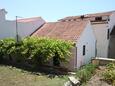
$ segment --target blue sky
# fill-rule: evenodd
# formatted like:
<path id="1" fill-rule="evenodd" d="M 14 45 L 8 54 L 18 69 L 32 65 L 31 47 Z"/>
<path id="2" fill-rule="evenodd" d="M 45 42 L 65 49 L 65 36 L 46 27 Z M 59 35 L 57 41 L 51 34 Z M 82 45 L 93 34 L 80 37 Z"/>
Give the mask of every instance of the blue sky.
<path id="1" fill-rule="evenodd" d="M 8 19 L 15 19 L 15 16 L 28 17 L 40 16 L 47 21 L 55 21 L 61 18 L 68 16 L 82 15 L 83 14 L 92 13 L 108 11 L 115 10 L 115 0 L 1 0 L 0 3 L 0 8 L 5 8 L 8 13 L 7 16 Z"/>

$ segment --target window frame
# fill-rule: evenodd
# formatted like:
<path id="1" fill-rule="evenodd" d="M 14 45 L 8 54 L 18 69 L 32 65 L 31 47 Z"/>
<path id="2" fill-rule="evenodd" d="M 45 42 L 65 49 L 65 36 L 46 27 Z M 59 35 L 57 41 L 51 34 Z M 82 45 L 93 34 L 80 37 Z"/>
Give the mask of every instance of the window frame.
<path id="1" fill-rule="evenodd" d="M 83 45 L 83 57 L 86 53 L 86 45 Z"/>
<path id="2" fill-rule="evenodd" d="M 98 17 L 95 17 L 95 21 L 102 21 L 102 16 Z"/>
<path id="3" fill-rule="evenodd" d="M 107 29 L 107 39 L 111 38 L 110 37 L 110 31 L 111 30 Z"/>

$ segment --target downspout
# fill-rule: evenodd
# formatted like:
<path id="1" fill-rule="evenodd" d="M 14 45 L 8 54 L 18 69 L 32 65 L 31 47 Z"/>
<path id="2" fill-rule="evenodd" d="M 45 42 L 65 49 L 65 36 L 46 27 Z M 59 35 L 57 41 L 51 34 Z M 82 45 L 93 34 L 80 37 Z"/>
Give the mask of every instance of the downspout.
<path id="1" fill-rule="evenodd" d="M 97 39 L 95 42 L 95 57 L 97 57 Z"/>
<path id="2" fill-rule="evenodd" d="M 107 36 L 108 44 L 107 48 L 108 46 L 107 51 L 107 59 L 109 56 L 109 51 L 110 39 L 110 28 L 107 29 Z M 110 19 L 108 15 L 107 24 L 108 24 L 107 27 L 109 27 L 109 19 Z M 108 32 L 109 29 L 109 33 Z M 109 34 L 109 38 L 108 37 Z M 112 30 L 111 29 L 111 31 L 112 31 Z"/>

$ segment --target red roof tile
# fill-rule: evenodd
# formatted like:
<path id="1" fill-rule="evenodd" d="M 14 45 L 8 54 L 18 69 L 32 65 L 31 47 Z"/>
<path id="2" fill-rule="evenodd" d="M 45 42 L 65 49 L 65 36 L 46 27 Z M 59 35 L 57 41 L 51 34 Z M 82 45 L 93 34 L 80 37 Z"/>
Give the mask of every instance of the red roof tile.
<path id="1" fill-rule="evenodd" d="M 32 36 L 47 37 L 55 38 L 60 39 L 68 40 L 73 41 L 77 41 L 77 40 L 80 36 L 84 29 L 88 21 L 83 21 L 79 22 L 73 21 L 69 21 L 67 22 L 51 22 L 47 23 L 42 27 L 39 29 L 34 33 L 33 34 Z"/>

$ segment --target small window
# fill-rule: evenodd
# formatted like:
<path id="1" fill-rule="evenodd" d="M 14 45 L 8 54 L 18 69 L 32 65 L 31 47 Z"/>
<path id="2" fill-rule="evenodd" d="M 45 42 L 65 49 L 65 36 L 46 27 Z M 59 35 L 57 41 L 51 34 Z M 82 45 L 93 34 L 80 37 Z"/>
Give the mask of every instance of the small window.
<path id="1" fill-rule="evenodd" d="M 71 21 L 71 19 L 68 19 L 68 21 Z"/>
<path id="2" fill-rule="evenodd" d="M 86 46 L 84 44 L 83 47 L 83 55 L 85 55 Z"/>
<path id="3" fill-rule="evenodd" d="M 107 21 L 110 21 L 110 18 L 108 18 Z"/>
<path id="4" fill-rule="evenodd" d="M 95 20 L 98 21 L 102 21 L 102 17 L 95 17 Z"/>
<path id="5" fill-rule="evenodd" d="M 73 21 L 76 21 L 76 19 L 73 19 Z"/>
<path id="6" fill-rule="evenodd" d="M 109 39 L 109 34 L 110 36 L 109 32 L 110 33 L 109 29 L 107 29 L 107 39 Z"/>
<path id="7" fill-rule="evenodd" d="M 84 19 L 84 15 L 82 15 L 79 17 L 83 20 Z"/>

